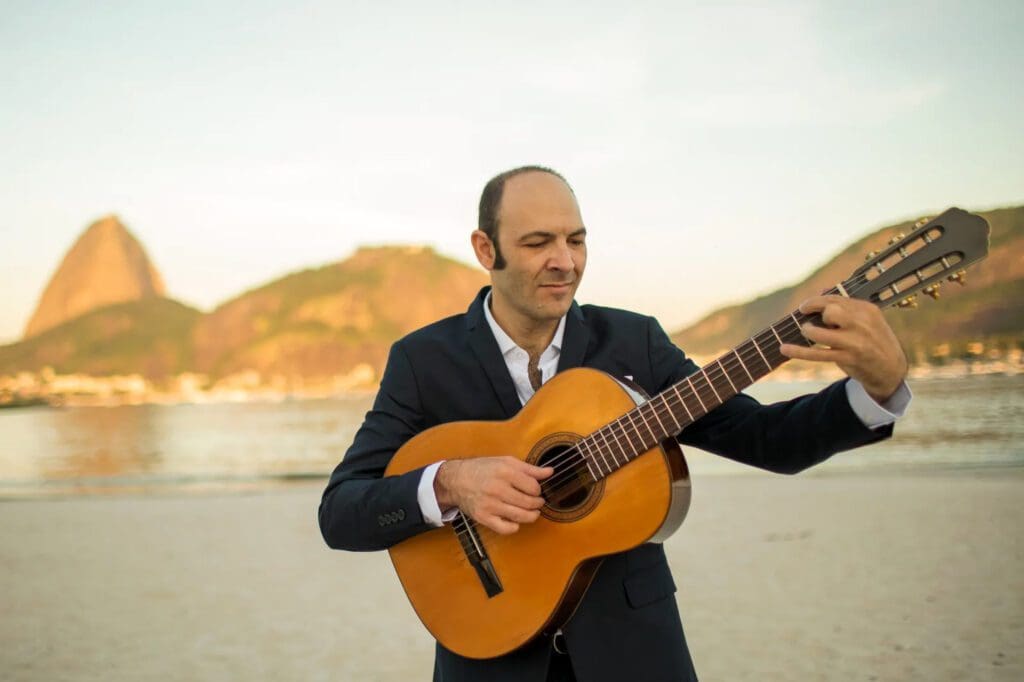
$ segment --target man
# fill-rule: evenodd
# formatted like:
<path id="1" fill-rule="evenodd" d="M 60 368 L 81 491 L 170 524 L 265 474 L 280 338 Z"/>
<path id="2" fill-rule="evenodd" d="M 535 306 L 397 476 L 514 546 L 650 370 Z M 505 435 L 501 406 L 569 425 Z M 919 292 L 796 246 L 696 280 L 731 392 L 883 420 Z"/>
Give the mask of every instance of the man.
<path id="1" fill-rule="evenodd" d="M 555 372 L 578 366 L 595 367 L 618 377 L 630 377 L 652 396 L 697 370 L 651 317 L 595 306 L 579 306 L 572 301 L 586 266 L 586 231 L 573 191 L 561 176 L 549 169 L 533 166 L 510 170 L 489 181 L 481 197 L 479 223 L 471 238 L 475 254 L 492 279 L 466 312 L 417 330 L 393 345 L 375 404 L 324 492 L 319 515 L 322 533 L 330 547 L 353 550 L 380 550 L 440 524 L 456 508 L 497 532 L 507 534 L 539 518 L 541 483 L 552 472 L 506 456 L 444 461 L 445 453 L 437 453 L 437 463 L 399 476 L 381 478 L 390 457 L 408 438 L 433 425 L 459 420 L 509 419 Z M 804 327 L 806 338 L 829 347 L 782 346 L 789 357 L 836 362 L 850 377 L 814 395 L 764 407 L 741 393 L 680 433 L 679 441 L 773 471 L 796 473 L 840 451 L 886 438 L 910 397 L 903 381 L 908 364 L 897 340 L 874 304 L 830 296 L 812 298 L 800 307 L 805 313 L 820 312 L 828 328 Z M 509 655 L 487 660 L 469 660 L 437 646 L 434 680 L 457 680 L 696 680 L 674 598 L 675 587 L 661 545 L 649 543 L 605 559 L 573 617 L 554 639 L 539 639 Z"/>

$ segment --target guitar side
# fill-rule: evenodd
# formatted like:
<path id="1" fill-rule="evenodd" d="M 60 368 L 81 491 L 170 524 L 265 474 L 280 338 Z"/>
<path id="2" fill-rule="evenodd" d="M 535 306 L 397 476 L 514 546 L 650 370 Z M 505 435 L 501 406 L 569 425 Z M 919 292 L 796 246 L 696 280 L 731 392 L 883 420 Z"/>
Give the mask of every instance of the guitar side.
<path id="1" fill-rule="evenodd" d="M 451 525 L 422 533 L 388 550 L 403 586 L 420 619 L 439 642 L 456 653 L 473 658 L 489 658 L 513 651 L 543 632 L 554 630 L 570 618 L 604 555 L 626 550 L 652 539 L 663 539 L 680 525 L 690 502 L 689 473 L 675 440 L 652 449 L 593 486 L 585 502 L 568 508 L 546 507 L 540 519 L 505 537 L 478 525 L 474 526 L 502 589 L 489 596 Z M 548 448 L 568 445 L 636 406 L 635 397 L 613 377 L 594 369 L 576 368 L 559 374 L 544 385 L 514 419 L 498 422 L 454 422 L 429 429 L 409 441 L 395 455 L 384 475 L 398 475 L 442 459 L 511 455 L 525 461 L 537 462 Z"/>

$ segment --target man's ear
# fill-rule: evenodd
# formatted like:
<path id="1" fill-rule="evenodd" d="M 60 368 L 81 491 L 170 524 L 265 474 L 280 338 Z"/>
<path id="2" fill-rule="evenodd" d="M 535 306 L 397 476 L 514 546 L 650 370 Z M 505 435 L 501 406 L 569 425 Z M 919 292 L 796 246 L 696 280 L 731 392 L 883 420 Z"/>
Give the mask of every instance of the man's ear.
<path id="1" fill-rule="evenodd" d="M 483 268 L 488 271 L 493 270 L 496 256 L 495 250 L 495 246 L 489 237 L 482 231 L 478 229 L 473 231 L 471 235 L 471 243 L 478 261 Z"/>

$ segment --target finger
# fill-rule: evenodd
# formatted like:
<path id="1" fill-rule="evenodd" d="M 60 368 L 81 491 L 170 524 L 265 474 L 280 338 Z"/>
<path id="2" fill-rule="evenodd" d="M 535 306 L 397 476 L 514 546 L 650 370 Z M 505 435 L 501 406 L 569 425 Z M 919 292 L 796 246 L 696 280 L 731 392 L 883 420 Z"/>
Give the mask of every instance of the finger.
<path id="1" fill-rule="evenodd" d="M 780 352 L 785 356 L 794 359 L 799 359 L 820 362 L 840 362 L 844 357 L 841 352 L 833 349 L 813 348 L 808 348 L 791 344 L 782 344 L 779 348 Z"/>
<path id="2" fill-rule="evenodd" d="M 816 326 L 811 324 L 806 324 L 801 327 L 801 332 L 807 339 L 816 343 L 825 345 L 835 349 L 848 346 L 849 336 L 847 332 L 838 331 Z"/>
<path id="3" fill-rule="evenodd" d="M 553 467 L 548 466 L 542 467 L 529 464 L 525 462 L 521 462 L 525 473 L 537 480 L 542 480 L 547 478 L 552 475 L 554 471 Z"/>
<path id="4" fill-rule="evenodd" d="M 850 326 L 852 315 L 844 306 L 835 302 L 831 302 L 825 306 L 821 312 L 821 318 L 823 323 L 830 327 L 844 328 Z"/>
<path id="5" fill-rule="evenodd" d="M 531 497 L 539 497 L 542 493 L 541 483 L 535 479 L 525 474 L 520 474 L 512 479 L 512 484 L 515 489 Z"/>
<path id="6" fill-rule="evenodd" d="M 507 503 L 523 509 L 538 509 L 544 505 L 544 499 L 538 495 L 527 495 L 513 487 L 509 487 L 500 495 L 500 499 Z M 531 481 L 536 484 L 535 480 L 527 478 L 527 480 Z"/>
<path id="7" fill-rule="evenodd" d="M 516 532 L 519 528 L 519 524 L 505 519 L 495 515 L 488 514 L 477 517 L 476 521 L 502 535 L 508 535 Z"/>
<path id="8" fill-rule="evenodd" d="M 533 509 L 523 509 L 513 505 L 502 505 L 497 514 L 505 520 L 518 524 L 535 522 L 540 514 L 539 510 Z"/>
<path id="9" fill-rule="evenodd" d="M 846 299 L 840 296 L 832 295 L 823 295 L 809 298 L 799 305 L 799 311 L 805 314 L 811 314 L 822 311 L 829 303 L 846 300 Z"/>

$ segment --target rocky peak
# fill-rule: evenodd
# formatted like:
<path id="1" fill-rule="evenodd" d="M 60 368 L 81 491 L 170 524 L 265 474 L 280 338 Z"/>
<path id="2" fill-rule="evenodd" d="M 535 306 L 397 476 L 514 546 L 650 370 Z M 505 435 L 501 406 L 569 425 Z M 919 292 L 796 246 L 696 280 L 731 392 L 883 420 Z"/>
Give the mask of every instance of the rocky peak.
<path id="1" fill-rule="evenodd" d="M 45 289 L 25 331 L 25 338 L 33 336 L 73 318 L 102 306 L 166 294 L 163 281 L 141 244 L 115 215 L 108 215 L 90 225 L 68 251 Z"/>

